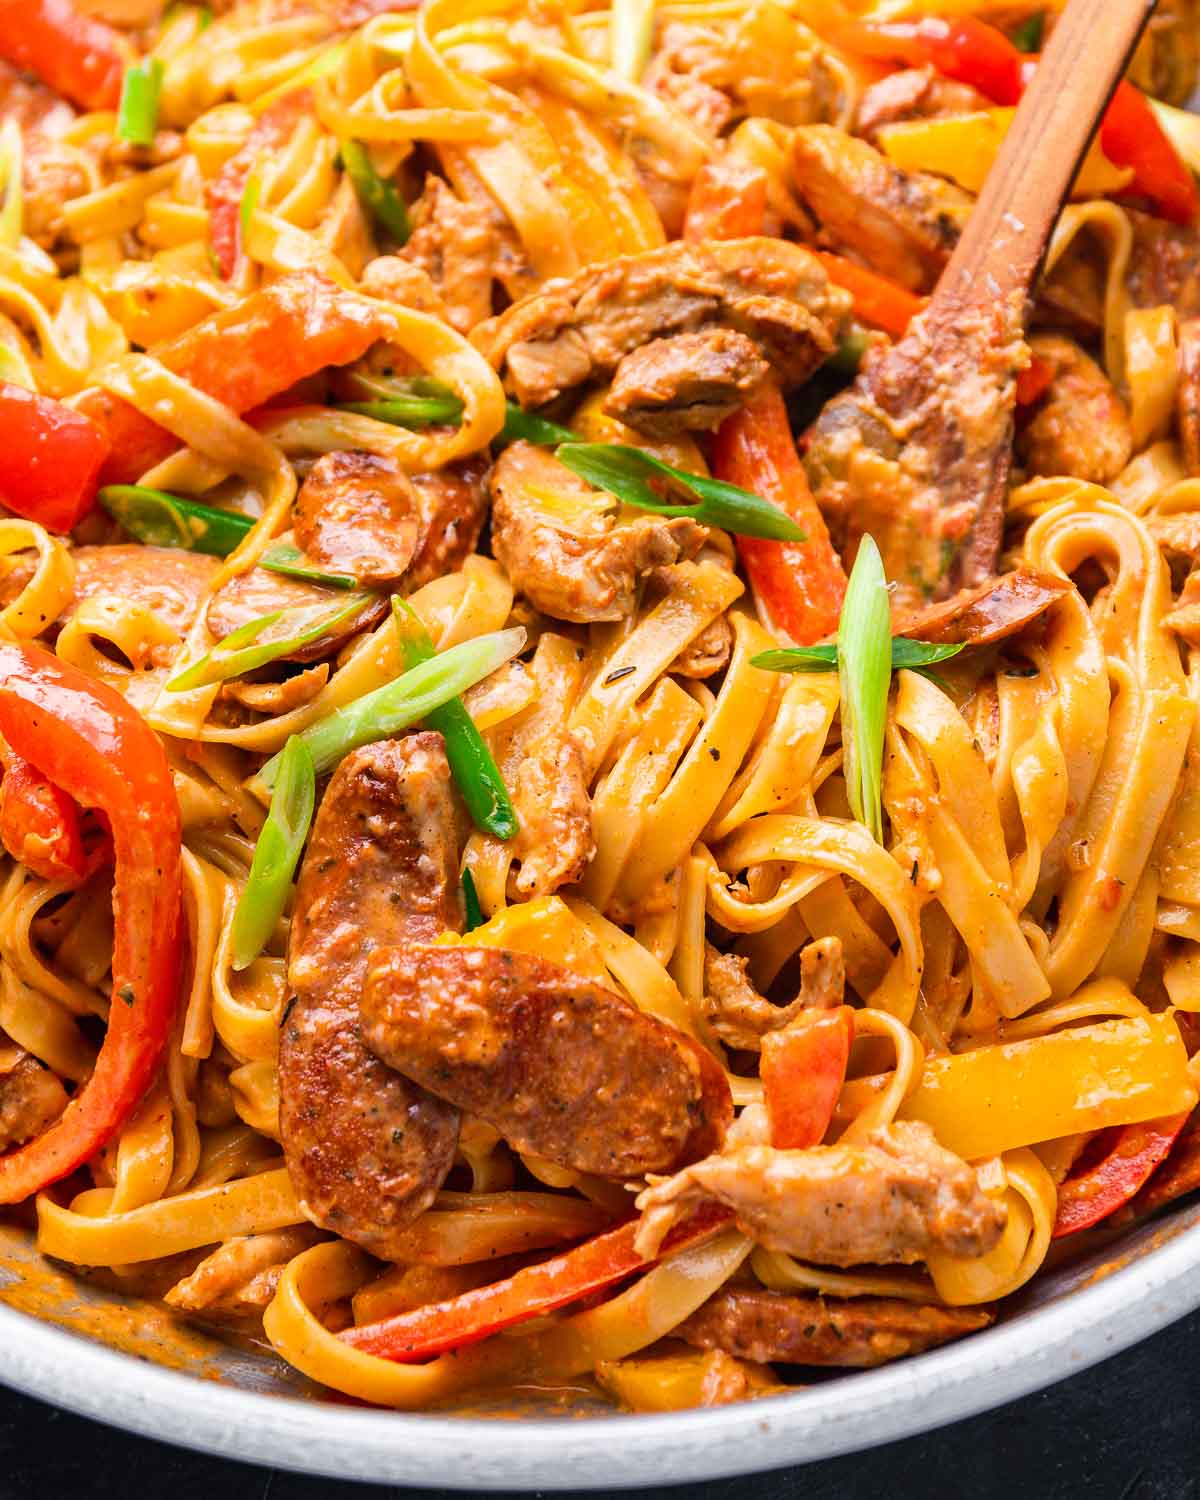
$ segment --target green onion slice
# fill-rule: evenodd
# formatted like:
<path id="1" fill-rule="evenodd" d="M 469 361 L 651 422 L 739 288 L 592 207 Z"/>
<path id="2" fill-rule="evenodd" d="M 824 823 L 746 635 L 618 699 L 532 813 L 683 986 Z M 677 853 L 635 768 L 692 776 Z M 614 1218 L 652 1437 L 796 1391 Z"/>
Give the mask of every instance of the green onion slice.
<path id="1" fill-rule="evenodd" d="M 455 423 L 462 419 L 464 404 L 451 388 L 442 382 L 428 376 L 394 377 L 377 376 L 355 371 L 346 375 L 345 382 L 360 400 L 342 404 L 341 408 L 358 412 L 395 425 L 415 427 Z"/>
<path id="2" fill-rule="evenodd" d="M 358 587 L 358 580 L 352 575 L 327 572 L 318 567 L 296 545 L 279 541 L 267 549 L 258 560 L 258 566 L 280 574 L 326 587 L 347 590 Z"/>
<path id="3" fill-rule="evenodd" d="M 860 542 L 840 616 L 837 642 L 844 768 L 849 804 L 856 819 L 866 825 L 876 840 L 882 843 L 882 763 L 892 655 L 890 601 L 882 559 L 874 539 L 868 534 Z"/>
<path id="4" fill-rule="evenodd" d="M 302 736 L 310 750 L 318 776 L 330 770 L 348 753 L 361 745 L 387 738 L 420 721 L 513 658 L 525 645 L 525 630 L 517 626 L 463 642 L 404 672 L 400 677 L 337 710 L 304 730 Z M 272 788 L 279 773 L 280 756 L 276 755 L 262 768 L 261 777 L 268 788 Z"/>
<path id="5" fill-rule="evenodd" d="M 1016 27 L 1012 34 L 1011 40 L 1017 50 L 1024 53 L 1034 53 L 1040 51 L 1043 43 L 1045 27 L 1045 13 L 1040 11 L 1031 15 Z"/>
<path id="6" fill-rule="evenodd" d="M 141 63 L 132 65 L 125 69 L 118 111 L 117 134 L 119 138 L 139 147 L 150 147 L 154 142 L 164 70 L 163 63 L 157 58 L 150 58 Z"/>
<path id="7" fill-rule="evenodd" d="M 254 524 L 253 518 L 239 512 L 213 507 L 156 489 L 133 485 L 111 485 L 101 489 L 97 497 L 101 506 L 132 535 L 149 545 L 178 548 L 225 557 L 239 545 Z"/>
<path id="8" fill-rule="evenodd" d="M 736 534 L 766 539 L 804 541 L 806 533 L 778 507 L 732 484 L 687 473 L 631 446 L 620 444 L 590 444 L 574 442 L 556 448 L 556 457 L 570 470 L 599 489 L 607 491 L 627 505 L 668 516 L 688 516 L 702 524 L 719 527 Z M 695 503 L 675 505 L 664 503 L 649 481 L 665 482 L 673 489 L 691 496 Z"/>
<path id="9" fill-rule="evenodd" d="M 248 232 L 251 219 L 258 207 L 262 188 L 262 178 L 259 169 L 252 169 L 245 183 L 239 206 L 239 222 L 241 239 L 244 240 Z"/>
<path id="10" fill-rule="evenodd" d="M 781 648 L 762 652 L 751 658 L 751 664 L 757 667 L 783 673 L 831 672 L 839 669 L 838 645 L 831 643 L 799 648 Z M 893 637 L 891 644 L 891 671 L 909 669 L 919 671 L 955 656 L 965 648 L 965 643 L 937 644 L 901 637 Z"/>
<path id="11" fill-rule="evenodd" d="M 381 177 L 372 162 L 367 147 L 358 140 L 345 140 L 340 148 L 343 165 L 360 203 L 398 245 L 404 245 L 411 233 L 411 222 L 407 207 L 392 183 Z"/>
<path id="12" fill-rule="evenodd" d="M 465 916 L 465 932 L 470 932 L 483 925 L 484 919 L 472 873 L 469 868 L 463 868 L 461 875 L 461 882 L 463 893 Z"/>
<path id="13" fill-rule="evenodd" d="M 333 612 L 324 604 L 275 611 L 247 622 L 196 662 L 165 684 L 168 692 L 183 692 L 229 680 L 292 654 L 346 623 L 376 599 L 374 593 L 355 594 Z M 267 632 L 271 632 L 269 640 L 260 639 Z"/>
<path id="14" fill-rule="evenodd" d="M 553 446 L 558 444 L 578 442 L 578 438 L 570 429 L 532 413 L 524 411 L 520 406 L 510 401 L 506 403 L 506 414 L 505 423 L 497 441 L 504 444 L 523 440 L 539 446 Z"/>
<path id="15" fill-rule="evenodd" d="M 517 817 L 499 769 L 480 732 L 460 699 L 456 697 L 428 713 L 424 721 L 443 736 L 447 758 L 456 783 L 476 827 L 502 840 L 512 839 L 518 831 Z M 410 669 L 433 659 L 436 653 L 432 642 L 412 607 L 394 596 L 392 603 L 404 666 Z"/>
<path id="16" fill-rule="evenodd" d="M 304 742 L 293 734 L 279 756 L 279 770 L 267 818 L 256 842 L 250 872 L 234 914 L 232 930 L 233 966 L 239 970 L 246 968 L 263 950 L 284 911 L 292 880 L 312 819 L 315 802 L 315 775 L 311 756 Z"/>
<path id="17" fill-rule="evenodd" d="M 655 21 L 655 0 L 614 0 L 610 15 L 609 38 L 610 63 L 615 73 L 630 83 L 639 83 L 652 51 Z"/>

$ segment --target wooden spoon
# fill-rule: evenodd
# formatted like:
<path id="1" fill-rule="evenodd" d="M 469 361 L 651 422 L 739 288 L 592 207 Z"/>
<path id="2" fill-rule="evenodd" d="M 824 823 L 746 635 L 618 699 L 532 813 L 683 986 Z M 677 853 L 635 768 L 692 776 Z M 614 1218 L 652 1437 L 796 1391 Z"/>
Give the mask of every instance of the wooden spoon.
<path id="1" fill-rule="evenodd" d="M 1153 0 L 1072 0 L 1060 18 L 966 227 L 929 304 L 899 343 L 868 360 L 853 387 L 828 404 L 814 427 L 805 463 L 818 501 L 849 550 L 869 531 L 881 547 L 888 576 L 899 585 L 900 603 L 912 604 L 984 581 L 996 570 L 1012 447 L 1016 377 L 1029 358 L 1024 333 L 1034 281 L 1058 214 L 1110 99 L 1153 9 Z"/>

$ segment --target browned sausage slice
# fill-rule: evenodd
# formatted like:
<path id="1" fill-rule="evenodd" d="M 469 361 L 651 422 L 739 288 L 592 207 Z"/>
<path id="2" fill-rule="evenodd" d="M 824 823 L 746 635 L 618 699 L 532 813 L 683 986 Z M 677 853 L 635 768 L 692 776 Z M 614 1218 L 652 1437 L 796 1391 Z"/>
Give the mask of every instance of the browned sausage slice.
<path id="1" fill-rule="evenodd" d="M 421 540 L 420 502 L 414 485 L 393 461 L 363 452 L 328 452 L 316 461 L 300 490 L 294 510 L 294 527 L 297 544 L 313 562 L 330 571 L 348 574 L 367 586 L 395 583 L 406 573 Z"/>
<path id="2" fill-rule="evenodd" d="M 866 1297 L 839 1300 L 730 1287 L 717 1293 L 675 1331 L 674 1335 L 702 1348 L 719 1349 L 754 1362 L 866 1368 L 923 1351 L 987 1326 L 992 1316 L 981 1310 L 916 1304 L 901 1299 Z"/>
<path id="3" fill-rule="evenodd" d="M 347 602 L 347 594 L 255 567 L 222 585 L 212 597 L 206 613 L 206 622 L 214 638 L 219 641 L 253 621 L 278 612 L 305 609 L 324 609 L 332 616 Z M 381 596 L 317 639 L 289 654 L 284 660 L 310 662 L 327 657 L 354 635 L 379 623 L 387 612 L 387 600 Z M 265 644 L 280 635 L 292 635 L 297 628 L 296 618 L 285 615 L 283 619 L 265 629 L 256 639 L 256 644 Z"/>
<path id="4" fill-rule="evenodd" d="M 1021 631 L 1042 615 L 1071 587 L 1067 580 L 1030 569 L 1019 569 L 992 579 L 977 588 L 963 590 L 945 601 L 897 619 L 892 626 L 896 634 L 932 642 L 978 646 L 994 643 Z"/>
<path id="5" fill-rule="evenodd" d="M 619 1179 L 666 1171 L 700 1158 L 722 1139 L 733 1114 L 726 1078 L 710 1054 L 684 1034 L 644 1014 L 620 996 L 556 964 L 528 954 L 492 948 L 405 945 L 374 955 L 361 1003 L 366 1044 L 392 1066 L 460 1108 L 486 1120 L 515 1147 L 577 1170 Z"/>
<path id="6" fill-rule="evenodd" d="M 424 733 L 363 747 L 340 763 L 322 802 L 301 870 L 289 943 L 289 982 L 296 998 L 285 1013 L 280 1048 L 281 1135 L 290 1174 L 309 1218 L 387 1260 L 405 1227 L 429 1205 L 452 1164 L 458 1131 L 458 1111 L 385 1066 L 366 1050 L 360 1037 L 358 1003 L 369 956 L 376 947 L 410 939 L 419 942 L 460 926 L 456 840 L 449 770 L 440 735 Z"/>

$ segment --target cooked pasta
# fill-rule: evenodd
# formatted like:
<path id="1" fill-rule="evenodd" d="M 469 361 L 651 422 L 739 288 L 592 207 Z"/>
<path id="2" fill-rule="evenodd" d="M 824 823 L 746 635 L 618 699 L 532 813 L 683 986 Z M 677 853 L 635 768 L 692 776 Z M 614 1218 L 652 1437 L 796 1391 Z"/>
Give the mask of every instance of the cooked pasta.
<path id="1" fill-rule="evenodd" d="M 260 1338 L 323 1387 L 382 1407 L 425 1409 L 491 1389 L 595 1382 L 617 1405 L 651 1411 L 771 1395 L 807 1366 L 872 1366 L 983 1328 L 1065 1239 L 1149 1212 L 1200 1185 L 1200 276 L 1192 94 L 1200 19 L 1191 0 L 1161 3 L 1055 231 L 1014 364 L 935 372 L 941 403 L 923 438 L 872 401 L 884 360 L 920 343 L 922 313 L 1012 118 L 1013 86 L 1060 7 L 865 0 L 616 0 L 610 10 L 559 0 L 251 0 L 219 5 L 0 3 L 0 1202 L 34 1205 L 41 1252 L 203 1322 Z M 971 430 L 1007 478 L 1003 515 L 951 474 L 959 377 L 1003 419 Z M 848 400 L 875 414 L 871 443 L 838 418 Z"/>

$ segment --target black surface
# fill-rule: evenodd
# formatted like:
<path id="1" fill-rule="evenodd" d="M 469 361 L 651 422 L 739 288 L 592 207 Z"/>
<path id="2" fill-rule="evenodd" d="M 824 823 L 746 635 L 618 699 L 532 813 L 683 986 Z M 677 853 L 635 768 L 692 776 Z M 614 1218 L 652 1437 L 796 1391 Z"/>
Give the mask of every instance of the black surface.
<path id="1" fill-rule="evenodd" d="M 668 1500 L 879 1500 L 959 1500 L 1200 1500 L 1200 1317 L 1199 1312 L 1121 1355 L 1043 1393 L 948 1429 L 850 1457 L 770 1475 L 640 1492 Z M 271 1471 L 182 1451 L 114 1431 L 0 1389 L 0 1498 L 6 1500 L 224 1500 L 363 1500 L 390 1495 L 409 1500 L 450 1500 L 450 1492 L 371 1487 Z"/>

